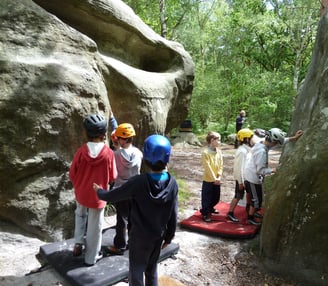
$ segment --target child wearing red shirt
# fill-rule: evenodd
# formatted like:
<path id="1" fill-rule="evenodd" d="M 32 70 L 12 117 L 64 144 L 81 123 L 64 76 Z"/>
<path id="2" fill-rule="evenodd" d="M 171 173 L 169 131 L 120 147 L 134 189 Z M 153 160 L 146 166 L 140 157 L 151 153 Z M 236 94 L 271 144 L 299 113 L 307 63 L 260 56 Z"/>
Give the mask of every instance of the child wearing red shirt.
<path id="1" fill-rule="evenodd" d="M 115 160 L 113 151 L 104 142 L 107 129 L 107 122 L 103 116 L 98 114 L 94 114 L 86 117 L 83 122 L 84 127 L 89 142 L 82 145 L 75 154 L 69 172 L 69 176 L 74 188 L 76 200 L 75 221 L 75 226 L 74 237 L 75 243 L 73 251 L 74 256 L 82 255 L 83 245 L 85 246 L 85 254 L 84 261 L 86 266 L 93 266 L 102 256 L 100 251 L 101 247 L 104 210 L 106 202 L 99 199 L 93 190 L 92 186 L 94 181 L 97 181 L 103 188 L 107 189 L 109 183 L 113 182 L 117 175 Z"/>

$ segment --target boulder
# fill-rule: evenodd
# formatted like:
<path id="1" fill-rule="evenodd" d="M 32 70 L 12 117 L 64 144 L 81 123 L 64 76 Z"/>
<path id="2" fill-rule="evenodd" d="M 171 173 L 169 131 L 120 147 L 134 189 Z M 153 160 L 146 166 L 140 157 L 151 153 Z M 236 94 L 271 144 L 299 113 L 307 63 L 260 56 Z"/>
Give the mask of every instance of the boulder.
<path id="1" fill-rule="evenodd" d="M 147 135 L 157 132 L 162 134 L 179 125 L 184 119 L 188 111 L 193 85 L 193 61 L 180 44 L 163 39 L 148 27 L 122 1 L 56 1 L 2 0 L 0 4 L 0 73 L 0 141 L 2 147 L 0 151 L 0 217 L 10 221 L 45 240 L 59 240 L 71 237 L 74 227 L 74 192 L 68 177 L 68 171 L 73 155 L 79 146 L 85 142 L 82 121 L 87 114 L 99 112 L 108 117 L 110 111 L 113 111 L 119 123 L 130 122 L 135 126 L 137 134 L 136 144 L 140 146 Z"/>
<path id="2" fill-rule="evenodd" d="M 178 132 L 176 135 L 172 136 L 171 141 L 172 145 L 173 145 L 177 147 L 189 147 L 196 146 L 200 147 L 203 146 L 196 135 L 192 132 Z"/>

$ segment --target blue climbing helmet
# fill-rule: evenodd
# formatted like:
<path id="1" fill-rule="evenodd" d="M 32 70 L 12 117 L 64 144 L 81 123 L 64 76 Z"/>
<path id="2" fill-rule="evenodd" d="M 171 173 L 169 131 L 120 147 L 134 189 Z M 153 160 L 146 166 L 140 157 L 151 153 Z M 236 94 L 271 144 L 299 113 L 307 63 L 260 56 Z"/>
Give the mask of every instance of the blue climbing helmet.
<path id="1" fill-rule="evenodd" d="M 171 152 L 171 145 L 168 139 L 165 137 L 161 135 L 152 135 L 148 137 L 147 137 L 144 143 L 144 159 L 154 165 L 159 161 L 160 161 L 165 164 L 169 162 L 169 160 Z"/>
<path id="2" fill-rule="evenodd" d="M 94 138 L 101 136 L 105 134 L 107 130 L 107 122 L 105 118 L 102 115 L 98 114 L 91 114 L 86 117 L 83 122 L 83 125 L 89 137 Z"/>

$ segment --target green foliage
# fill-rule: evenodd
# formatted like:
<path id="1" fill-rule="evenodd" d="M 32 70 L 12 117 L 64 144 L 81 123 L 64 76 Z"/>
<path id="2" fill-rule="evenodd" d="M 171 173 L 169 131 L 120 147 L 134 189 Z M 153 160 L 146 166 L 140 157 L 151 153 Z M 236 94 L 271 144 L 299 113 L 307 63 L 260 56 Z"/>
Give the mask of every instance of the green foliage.
<path id="1" fill-rule="evenodd" d="M 191 191 L 187 190 L 185 181 L 181 179 L 177 178 L 176 178 L 179 188 L 178 198 L 180 203 L 183 203 L 189 200 L 190 196 L 190 192 Z"/>
<path id="2" fill-rule="evenodd" d="M 110 203 L 106 204 L 106 205 L 104 213 L 105 216 L 110 216 L 116 213 L 116 209 L 114 205 Z"/>
<path id="3" fill-rule="evenodd" d="M 261 0 L 233 0 L 229 1 L 217 0 L 165 0 L 166 21 L 168 32 L 168 38 L 180 42 L 191 55 L 195 63 L 195 83 L 192 100 L 188 117 L 193 121 L 193 131 L 202 133 L 214 127 L 223 134 L 234 131 L 235 118 L 241 109 L 246 109 L 249 127 L 267 129 L 274 126 L 279 127 L 287 131 L 293 110 L 294 98 L 300 85 L 306 74 L 311 57 L 317 27 L 319 6 L 316 2 L 308 0 L 288 1 L 273 0 L 269 1 Z M 156 31 L 160 33 L 159 1 L 145 0 L 125 0 L 142 19 Z"/>
<path id="4" fill-rule="evenodd" d="M 170 173 L 175 177 L 178 184 L 179 189 L 178 196 L 179 204 L 182 205 L 186 202 L 189 201 L 190 197 L 190 193 L 188 189 L 186 187 L 186 182 L 183 180 L 177 177 L 175 173 L 171 170 L 170 169 Z"/>

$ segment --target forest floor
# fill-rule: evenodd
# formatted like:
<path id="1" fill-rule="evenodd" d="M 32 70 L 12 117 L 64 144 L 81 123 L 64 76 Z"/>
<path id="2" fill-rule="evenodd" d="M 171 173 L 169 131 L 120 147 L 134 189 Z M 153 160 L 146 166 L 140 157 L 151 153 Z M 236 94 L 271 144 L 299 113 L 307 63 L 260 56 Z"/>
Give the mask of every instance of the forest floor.
<path id="1" fill-rule="evenodd" d="M 169 258 L 159 263 L 159 275 L 172 278 L 182 283 L 175 285 L 195 286 L 233 286 L 296 286 L 296 283 L 268 273 L 264 270 L 258 257 L 260 235 L 255 236 L 255 238 L 242 240 L 221 238 L 184 230 L 178 227 L 174 241 L 179 244 L 179 252 L 175 255 L 175 259 Z M 28 286 L 66 286 L 70 285 L 50 266 L 41 272 L 26 276 L 32 269 L 37 269 L 40 265 L 35 256 L 39 251 L 39 247 L 46 243 L 34 238 L 30 237 L 7 223 L 1 222 L 0 227 L 0 285 L 11 286 L 17 285 Z M 200 193 L 202 178 L 202 167 L 200 161 L 201 148 L 187 146 L 173 147 L 169 169 L 176 177 L 184 182 L 184 188 L 190 192 L 189 198 L 179 204 L 179 222 L 193 214 L 200 206 Z M 224 165 L 223 182 L 221 192 L 221 201 L 230 202 L 234 194 L 234 183 L 232 175 L 233 163 L 235 150 L 232 145 L 221 145 L 224 158 Z M 277 166 L 279 159 L 280 151 L 269 151 L 270 166 Z M 108 224 L 113 224 L 113 217 L 105 218 Z M 160 286 L 166 286 L 175 284 L 160 283 Z M 115 285 L 128 285 L 124 281 Z"/>

